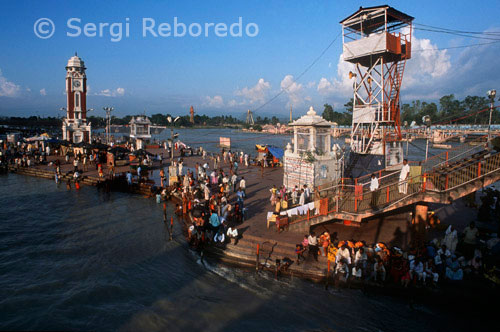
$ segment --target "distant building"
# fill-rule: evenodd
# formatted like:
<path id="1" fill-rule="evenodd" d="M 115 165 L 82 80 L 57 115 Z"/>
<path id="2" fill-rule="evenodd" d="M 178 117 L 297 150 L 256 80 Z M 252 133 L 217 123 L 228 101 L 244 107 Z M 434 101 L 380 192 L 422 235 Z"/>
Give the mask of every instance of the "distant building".
<path id="1" fill-rule="evenodd" d="M 144 116 L 136 116 L 138 117 L 133 117 L 129 123 L 130 127 L 130 138 L 135 139 L 136 143 L 136 149 L 144 149 L 145 145 L 151 138 L 151 122 L 148 117 Z"/>
<path id="2" fill-rule="evenodd" d="M 91 123 L 87 123 L 86 115 L 87 115 L 86 101 L 87 85 L 86 83 L 87 79 L 86 77 L 84 61 L 76 55 L 69 59 L 66 67 L 67 75 L 66 73 L 67 114 L 63 121 L 62 127 L 63 139 L 75 143 L 85 142 L 89 143 L 91 140 Z"/>

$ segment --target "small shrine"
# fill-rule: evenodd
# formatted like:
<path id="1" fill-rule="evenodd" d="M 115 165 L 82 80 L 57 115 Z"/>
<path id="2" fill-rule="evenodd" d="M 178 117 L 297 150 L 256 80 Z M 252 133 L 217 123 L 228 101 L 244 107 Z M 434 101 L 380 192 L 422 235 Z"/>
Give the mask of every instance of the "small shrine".
<path id="1" fill-rule="evenodd" d="M 130 127 L 130 138 L 135 140 L 137 149 L 141 149 L 145 148 L 145 144 L 151 139 L 151 122 L 148 117 L 144 116 L 136 116 L 138 117 L 133 117 L 129 123 Z"/>
<path id="2" fill-rule="evenodd" d="M 297 185 L 300 189 L 305 183 L 309 188 L 314 188 L 325 185 L 330 185 L 341 177 L 342 165 L 342 152 L 337 144 L 332 145 L 333 127 L 335 124 L 326 120 L 317 114 L 311 105 L 307 114 L 288 125 L 293 128 L 293 139 L 292 144 L 288 143 L 284 155 L 284 176 L 283 183 L 288 189 L 292 189 Z"/>

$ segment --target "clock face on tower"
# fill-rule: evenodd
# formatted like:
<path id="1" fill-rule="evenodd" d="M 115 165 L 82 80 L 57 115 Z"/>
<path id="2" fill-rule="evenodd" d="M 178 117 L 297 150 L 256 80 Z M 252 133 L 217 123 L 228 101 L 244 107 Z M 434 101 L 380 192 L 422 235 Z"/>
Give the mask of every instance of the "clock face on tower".
<path id="1" fill-rule="evenodd" d="M 74 82 L 73 80 L 73 85 L 75 88 L 79 88 L 81 84 L 80 81 L 76 80 Z"/>

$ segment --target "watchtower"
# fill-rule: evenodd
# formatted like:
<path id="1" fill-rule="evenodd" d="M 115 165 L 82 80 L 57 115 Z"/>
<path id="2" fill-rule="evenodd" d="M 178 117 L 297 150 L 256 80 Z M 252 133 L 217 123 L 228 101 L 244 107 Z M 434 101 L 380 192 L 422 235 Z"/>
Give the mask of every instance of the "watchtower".
<path id="1" fill-rule="evenodd" d="M 246 120 L 246 124 L 250 125 L 254 125 L 255 123 L 254 124 L 253 114 L 251 110 L 247 110 Z"/>
<path id="2" fill-rule="evenodd" d="M 194 124 L 194 112 L 195 114 L 193 106 L 191 106 L 190 109 L 190 123 Z"/>
<path id="3" fill-rule="evenodd" d="M 349 73 L 349 78 L 354 79 L 353 90 L 353 117 L 350 143 L 352 152 L 366 156 L 371 156 L 362 168 L 369 167 L 374 156 L 380 166 L 382 166 L 381 159 L 385 160 L 385 168 L 401 163 L 403 158 L 401 141 L 400 116 L 400 92 L 406 61 L 411 58 L 411 46 L 412 22 L 414 18 L 389 6 L 380 6 L 363 8 L 341 21 L 343 33 L 343 59 L 355 65 L 355 71 Z"/>

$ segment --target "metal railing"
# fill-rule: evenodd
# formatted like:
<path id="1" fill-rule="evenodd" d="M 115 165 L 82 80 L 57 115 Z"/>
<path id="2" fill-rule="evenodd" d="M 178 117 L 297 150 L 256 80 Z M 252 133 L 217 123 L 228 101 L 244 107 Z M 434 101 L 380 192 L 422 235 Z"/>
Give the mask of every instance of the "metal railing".
<path id="1" fill-rule="evenodd" d="M 289 225 L 335 213 L 358 214 L 385 209 L 423 192 L 444 192 L 452 190 L 472 182 L 477 179 L 500 171 L 500 153 L 485 152 L 472 158 L 465 159 L 447 165 L 444 169 L 427 172 L 413 176 L 404 181 L 392 178 L 393 174 L 384 178 L 390 180 L 371 193 L 366 184 L 356 186 L 340 184 L 332 188 L 324 189 L 321 199 L 328 204 L 327 212 L 312 215 L 309 211 L 306 216 L 296 216 L 289 218 Z M 404 189 L 406 185 L 406 194 Z"/>

